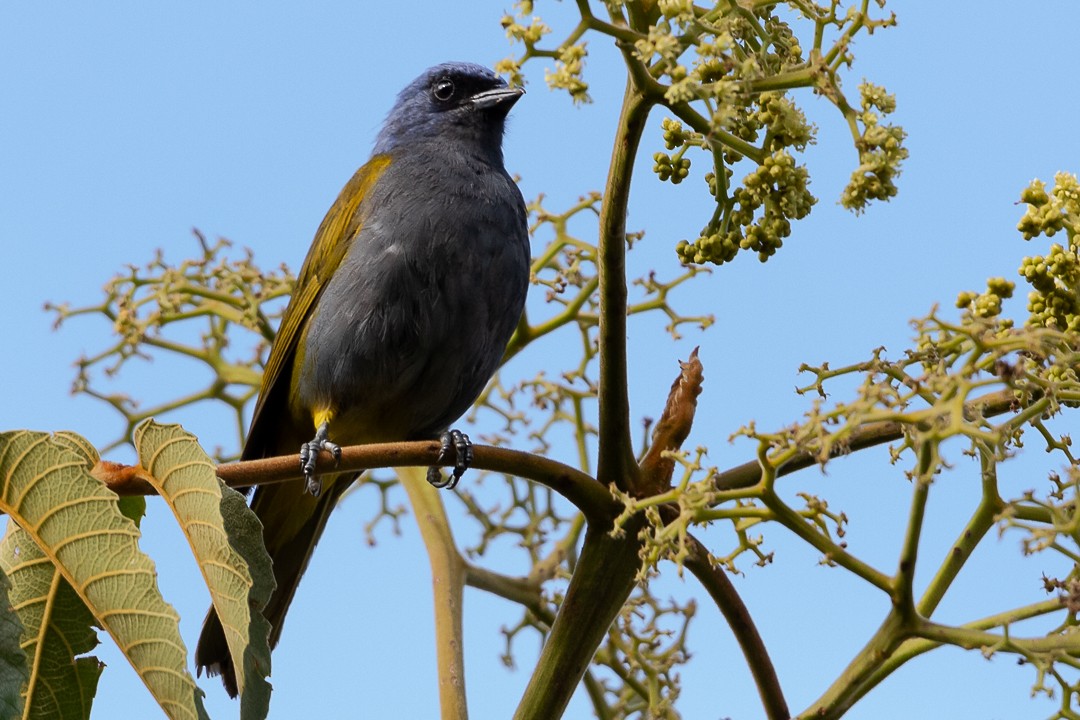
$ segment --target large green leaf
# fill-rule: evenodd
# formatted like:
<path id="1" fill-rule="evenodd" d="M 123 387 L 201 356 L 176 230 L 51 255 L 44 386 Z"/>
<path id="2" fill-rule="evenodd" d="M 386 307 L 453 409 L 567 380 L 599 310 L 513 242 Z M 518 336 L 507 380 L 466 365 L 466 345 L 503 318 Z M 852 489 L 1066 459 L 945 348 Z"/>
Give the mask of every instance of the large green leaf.
<path id="1" fill-rule="evenodd" d="M 26 685 L 25 708 L 15 715 L 1 717 L 88 719 L 99 678 L 103 666 L 96 657 L 78 657 L 98 646 L 98 637 L 92 626 L 96 624 L 95 618 L 58 569 L 37 545 L 28 533 L 10 522 L 0 546 L 0 567 L 10 576 L 12 584 L 10 598 L 20 617 L 24 647 L 32 660 L 31 672 Z"/>
<path id="2" fill-rule="evenodd" d="M 70 434 L 56 436 L 41 432 L 19 431 L 0 433 L 0 511 L 6 512 L 26 535 L 7 538 L 11 543 L 13 593 L 25 593 L 27 609 L 38 603 L 65 603 L 65 612 L 78 613 L 68 606 L 65 583 L 120 648 L 169 718 L 205 718 L 198 689 L 186 667 L 187 653 L 179 633 L 177 613 L 162 597 L 156 583 L 155 564 L 138 549 L 139 529 L 120 512 L 117 497 L 89 472 L 97 456 L 85 441 Z M 24 635 L 35 673 L 42 669 L 48 648 L 40 633 L 67 631 L 85 643 L 85 636 L 63 624 L 67 619 L 46 611 L 40 623 L 31 627 L 38 635 Z M 29 696 L 38 692 L 38 675 L 31 673 Z M 68 648 L 67 663 L 84 650 Z M 40 565 L 49 572 L 29 573 L 30 565 Z M 26 615 L 19 614 L 30 633 Z M 88 672 L 77 664 L 75 672 Z"/>
<path id="3" fill-rule="evenodd" d="M 264 718 L 269 710 L 270 685 L 265 679 L 270 670 L 269 625 L 261 613 L 274 589 L 271 561 L 262 540 L 262 527 L 240 494 L 222 484 L 216 476 L 214 464 L 192 435 L 177 425 L 165 425 L 147 421 L 135 429 L 135 443 L 146 477 L 170 507 L 189 543 L 210 590 L 213 604 L 222 624 L 235 667 L 244 669 L 236 675 L 241 698 L 241 713 L 243 718 Z"/>
<path id="4" fill-rule="evenodd" d="M 5 572 L 0 572 L 0 718 L 12 718 L 21 717 L 23 710 L 22 691 L 29 677 L 29 668 L 26 655 L 21 644 L 23 625 L 12 605 L 11 594 L 11 582 L 6 575 L 6 567 L 1 567 Z"/>

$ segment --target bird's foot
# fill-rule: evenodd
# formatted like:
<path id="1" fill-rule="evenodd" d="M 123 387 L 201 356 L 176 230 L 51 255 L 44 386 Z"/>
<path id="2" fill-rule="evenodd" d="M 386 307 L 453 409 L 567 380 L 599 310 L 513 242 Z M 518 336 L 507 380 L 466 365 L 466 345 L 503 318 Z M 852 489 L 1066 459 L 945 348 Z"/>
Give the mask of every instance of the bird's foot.
<path id="1" fill-rule="evenodd" d="M 438 458 L 440 463 L 448 459 L 452 450 L 455 454 L 455 461 L 450 477 L 443 479 L 439 466 L 428 467 L 427 481 L 437 489 L 447 488 L 452 490 L 473 461 L 473 454 L 472 443 L 467 435 L 455 429 L 443 433 L 440 438 L 441 446 Z"/>
<path id="2" fill-rule="evenodd" d="M 322 488 L 321 480 L 315 476 L 316 463 L 318 455 L 321 450 L 329 451 L 334 457 L 335 465 L 341 460 L 341 447 L 328 439 L 328 422 L 323 422 L 318 428 L 314 438 L 300 447 L 300 464 L 307 483 L 306 490 L 313 496 L 318 497 Z"/>

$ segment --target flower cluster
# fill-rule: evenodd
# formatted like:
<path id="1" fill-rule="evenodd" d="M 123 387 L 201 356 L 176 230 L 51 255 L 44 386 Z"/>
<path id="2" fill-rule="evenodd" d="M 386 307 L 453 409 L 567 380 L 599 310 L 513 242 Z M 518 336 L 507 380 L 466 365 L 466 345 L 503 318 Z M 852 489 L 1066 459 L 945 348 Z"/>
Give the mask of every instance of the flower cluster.
<path id="1" fill-rule="evenodd" d="M 841 197 L 841 204 L 848 209 L 861 213 L 871 200 L 888 200 L 899 192 L 894 180 L 899 174 L 902 161 L 908 157 L 908 152 L 903 143 L 906 134 L 901 127 L 882 123 L 882 117 L 896 111 L 895 96 L 886 93 L 884 89 L 865 81 L 859 87 L 861 98 L 861 112 L 855 116 L 863 129 L 859 143 L 859 163 Z"/>
<path id="2" fill-rule="evenodd" d="M 1065 243 L 1052 243 L 1046 255 L 1035 255 L 1024 258 L 1018 272 L 1033 289 L 1028 298 L 1029 324 L 1074 332 L 1080 330 L 1080 216 L 1080 187 L 1075 174 L 1057 173 L 1054 186 L 1048 193 L 1043 182 L 1035 180 L 1021 193 L 1021 201 L 1027 204 L 1027 209 L 1017 228 L 1027 241 L 1041 235 L 1052 237 L 1063 230 L 1066 236 Z"/>
<path id="3" fill-rule="evenodd" d="M 727 218 L 728 226 L 701 236 L 695 242 L 681 241 L 675 249 L 684 263 L 712 262 L 718 264 L 731 261 L 740 250 L 753 250 L 762 262 L 772 256 L 791 232 L 791 220 L 806 217 L 817 200 L 808 190 L 809 175 L 805 167 L 796 165 L 793 157 L 785 150 L 780 150 L 765 158 L 761 164 L 743 179 L 742 186 L 736 189 L 732 196 L 733 204 Z"/>
<path id="4" fill-rule="evenodd" d="M 548 87 L 567 91 L 575 103 L 589 102 L 588 85 L 583 76 L 587 34 L 612 37 L 623 54 L 634 92 L 650 107 L 664 107 L 669 113 L 662 128 L 665 151 L 653 153 L 653 171 L 661 181 L 679 184 L 689 176 L 691 166 L 702 154 L 709 165 L 702 174 L 715 205 L 697 239 L 680 241 L 676 251 L 686 264 L 728 263 L 742 250 L 754 251 L 763 262 L 773 255 L 792 231 L 792 222 L 805 217 L 817 200 L 808 190 L 809 171 L 793 158 L 815 140 L 816 130 L 796 103 L 791 91 L 809 88 L 835 105 L 849 125 L 860 161 L 840 199 L 843 205 L 859 213 L 873 200 L 886 200 L 897 194 L 896 179 L 906 155 L 903 129 L 882 120 L 896 109 L 895 98 L 874 84 L 860 85 L 861 103 L 849 102 L 841 90 L 839 70 L 852 64 L 852 41 L 860 34 L 895 25 L 895 16 L 872 17 L 867 4 L 841 13 L 839 3 L 800 6 L 798 12 L 786 13 L 768 4 L 696 3 L 686 0 L 665 0 L 634 6 L 613 0 L 604 3 L 607 19 L 595 13 L 591 3 L 577 3 L 581 18 L 560 43 L 545 48 L 538 45 L 549 28 L 532 14 L 534 3 L 520 0 L 502 23 L 509 37 L 525 47 L 522 56 L 501 61 L 497 69 L 519 83 L 521 64 L 533 57 L 555 62 L 544 71 Z"/>
<path id="5" fill-rule="evenodd" d="M 1013 296 L 1016 284 L 1001 277 L 997 277 L 987 280 L 987 291 L 983 293 L 977 293 L 970 291 L 964 291 L 958 294 L 955 307 L 968 310 L 976 318 L 992 318 L 997 317 L 1001 314 L 1003 301 Z M 1004 320 L 1005 326 L 1011 326 L 1011 322 Z"/>
<path id="6" fill-rule="evenodd" d="M 552 71 L 545 71 L 545 81 L 551 90 L 560 89 L 567 91 L 574 102 L 579 104 L 592 102 L 588 92 L 588 84 L 583 80 L 584 60 L 588 52 L 584 43 L 564 47 L 559 53 L 556 62 L 556 69 Z"/>

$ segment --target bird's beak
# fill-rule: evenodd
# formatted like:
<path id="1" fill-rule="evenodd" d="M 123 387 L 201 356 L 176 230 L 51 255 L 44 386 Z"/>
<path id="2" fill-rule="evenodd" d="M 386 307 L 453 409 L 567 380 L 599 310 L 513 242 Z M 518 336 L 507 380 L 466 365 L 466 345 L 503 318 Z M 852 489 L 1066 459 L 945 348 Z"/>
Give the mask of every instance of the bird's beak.
<path id="1" fill-rule="evenodd" d="M 476 94 L 471 97 L 471 101 L 474 107 L 480 110 L 503 106 L 507 111 L 525 92 L 524 88 L 520 87 L 500 87 L 481 92 Z"/>

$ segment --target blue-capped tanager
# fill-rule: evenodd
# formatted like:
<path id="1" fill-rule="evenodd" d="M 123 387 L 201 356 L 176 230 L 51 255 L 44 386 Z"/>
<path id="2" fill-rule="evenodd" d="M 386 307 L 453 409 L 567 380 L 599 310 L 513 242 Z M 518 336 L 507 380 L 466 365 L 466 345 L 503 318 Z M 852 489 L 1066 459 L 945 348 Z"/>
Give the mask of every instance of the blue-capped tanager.
<path id="1" fill-rule="evenodd" d="M 448 63 L 432 67 L 401 91 L 378 136 L 370 160 L 349 180 L 317 230 L 271 348 L 242 459 L 256 459 L 300 452 L 306 480 L 259 486 L 250 505 L 261 520 L 278 587 L 263 612 L 271 625 L 270 646 L 280 638 L 283 620 L 314 547 L 339 496 L 356 477 L 352 473 L 315 477 L 315 460 L 322 448 L 337 454 L 341 445 L 441 437 L 445 451 L 456 450 L 455 482 L 470 457 L 467 436 L 446 429 L 474 402 L 496 369 L 523 310 L 529 278 L 529 249 L 526 210 L 522 195 L 503 165 L 502 143 L 506 114 L 522 94 L 485 67 L 469 63 Z M 195 653 L 198 669 L 221 675 L 230 695 L 236 696 L 237 684 L 221 621 L 211 607 Z M 442 486 L 437 470 L 428 479 Z"/>

